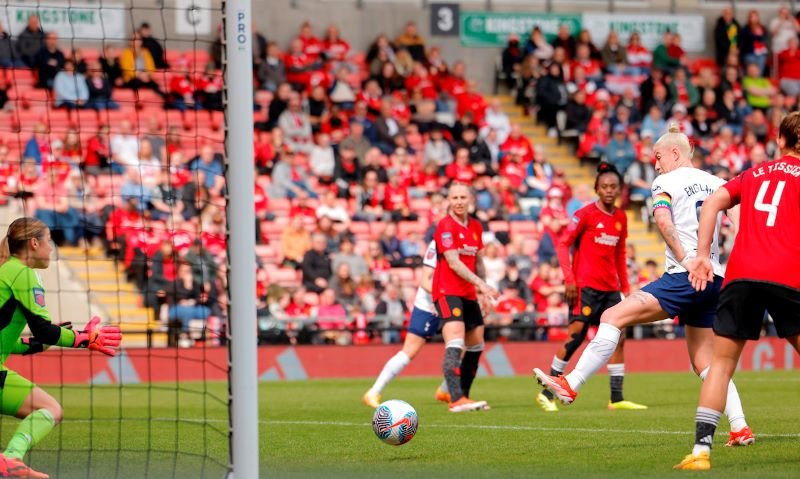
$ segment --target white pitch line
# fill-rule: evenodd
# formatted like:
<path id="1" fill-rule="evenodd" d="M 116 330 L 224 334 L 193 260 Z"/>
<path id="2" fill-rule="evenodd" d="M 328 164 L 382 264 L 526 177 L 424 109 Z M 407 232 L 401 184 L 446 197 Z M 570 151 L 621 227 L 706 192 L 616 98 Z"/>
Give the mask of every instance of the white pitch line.
<path id="1" fill-rule="evenodd" d="M 694 432 L 682 431 L 614 429 L 606 428 L 581 428 L 559 427 L 519 426 L 489 425 L 441 424 L 420 424 L 425 428 L 501 430 L 522 431 L 557 432 L 617 433 L 659 435 L 690 435 Z M 372 424 L 346 422 L 326 421 L 299 421 L 277 420 L 261 420 L 260 424 L 289 425 L 332 426 L 357 427 L 370 427 Z M 757 437 L 765 437 L 798 438 L 800 433 L 779 434 L 757 433 Z"/>
<path id="2" fill-rule="evenodd" d="M 468 424 L 423 424 L 422 427 L 429 428 L 456 429 L 498 430 L 521 431 L 554 432 L 574 432 L 612 434 L 674 435 L 690 435 L 694 432 L 685 431 L 651 430 L 596 428 L 524 426 Z M 263 425 L 327 426 L 350 427 L 371 427 L 371 423 L 363 423 L 332 421 L 284 420 L 260 420 L 259 423 Z M 174 418 L 155 417 L 147 420 L 154 422 L 190 423 L 195 425 L 228 423 L 228 420 L 218 419 Z M 65 419 L 65 423 L 118 422 L 137 421 L 141 419 L 127 418 L 120 419 L 110 418 L 98 418 L 93 420 L 87 419 Z M 800 433 L 754 433 L 758 437 L 795 438 L 800 438 Z"/>

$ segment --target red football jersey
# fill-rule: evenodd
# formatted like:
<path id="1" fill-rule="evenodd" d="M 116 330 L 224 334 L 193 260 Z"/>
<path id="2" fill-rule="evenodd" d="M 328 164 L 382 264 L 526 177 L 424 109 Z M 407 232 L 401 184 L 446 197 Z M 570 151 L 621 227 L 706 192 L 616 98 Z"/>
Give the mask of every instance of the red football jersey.
<path id="1" fill-rule="evenodd" d="M 800 238 L 798 234 L 800 215 L 800 159 L 792 156 L 784 157 L 747 170 L 734 178 L 724 185 L 734 202 L 740 204 L 740 225 L 728 263 L 724 285 L 736 280 L 768 281 L 800 290 Z"/>
<path id="2" fill-rule="evenodd" d="M 482 227 L 476 219 L 469 218 L 466 226 L 461 224 L 449 214 L 439 222 L 434 235 L 438 257 L 442 259 L 438 262 L 434 272 L 433 281 L 432 299 L 436 301 L 443 296 L 456 296 L 473 300 L 477 299 L 475 286 L 463 279 L 459 275 L 452 271 L 448 263 L 444 258 L 444 252 L 451 250 L 458 250 L 460 259 L 471 272 L 476 273 L 476 258 L 478 253 L 483 250 L 482 233 Z"/>
<path id="3" fill-rule="evenodd" d="M 570 224 L 560 238 L 556 247 L 559 261 L 567 284 L 575 283 L 579 287 L 587 287 L 606 292 L 618 291 L 629 292 L 629 284 L 626 263 L 625 247 L 627 236 L 627 218 L 624 212 L 618 208 L 611 214 L 602 211 L 595 202 L 576 211 Z M 571 268 L 569 258 L 569 252 L 572 245 L 576 245 Z"/>

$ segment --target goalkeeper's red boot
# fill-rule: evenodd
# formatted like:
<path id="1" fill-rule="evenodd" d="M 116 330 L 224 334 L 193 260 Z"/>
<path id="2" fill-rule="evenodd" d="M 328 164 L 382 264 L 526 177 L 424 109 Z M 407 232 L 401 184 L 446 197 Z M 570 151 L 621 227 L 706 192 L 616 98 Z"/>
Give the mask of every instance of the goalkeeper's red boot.
<path id="1" fill-rule="evenodd" d="M 34 470 L 25 464 L 20 460 L 6 457 L 0 454 L 0 477 L 15 478 L 44 479 L 49 479 L 49 475 Z"/>

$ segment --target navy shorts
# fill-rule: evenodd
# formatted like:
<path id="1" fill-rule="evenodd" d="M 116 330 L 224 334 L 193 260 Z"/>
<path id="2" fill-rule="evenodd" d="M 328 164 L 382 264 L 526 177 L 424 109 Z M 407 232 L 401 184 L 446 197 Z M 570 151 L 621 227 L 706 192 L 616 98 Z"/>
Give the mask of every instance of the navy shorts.
<path id="1" fill-rule="evenodd" d="M 678 316 L 682 325 L 704 328 L 709 328 L 713 327 L 720 294 L 720 289 L 724 279 L 720 276 L 715 276 L 714 283 L 709 283 L 705 291 L 696 291 L 688 279 L 688 272 L 665 274 L 658 280 L 643 287 L 642 291 L 652 294 L 658 301 L 663 310 L 673 317 Z"/>
<path id="2" fill-rule="evenodd" d="M 425 339 L 429 339 L 438 332 L 440 322 L 438 316 L 426 311 L 414 307 L 411 314 L 407 332 L 412 333 Z"/>

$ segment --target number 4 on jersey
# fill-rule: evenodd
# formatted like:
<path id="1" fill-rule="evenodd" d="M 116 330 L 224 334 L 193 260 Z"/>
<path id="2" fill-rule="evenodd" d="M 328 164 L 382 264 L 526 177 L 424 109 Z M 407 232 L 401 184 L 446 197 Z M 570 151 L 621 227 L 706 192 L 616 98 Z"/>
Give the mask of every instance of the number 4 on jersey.
<path id="1" fill-rule="evenodd" d="M 764 203 L 764 198 L 770 185 L 770 181 L 766 180 L 761 185 L 758 192 L 754 205 L 755 210 L 768 213 L 766 226 L 771 227 L 775 226 L 776 217 L 780 201 L 785 185 L 786 181 L 779 181 L 770 203 Z"/>

